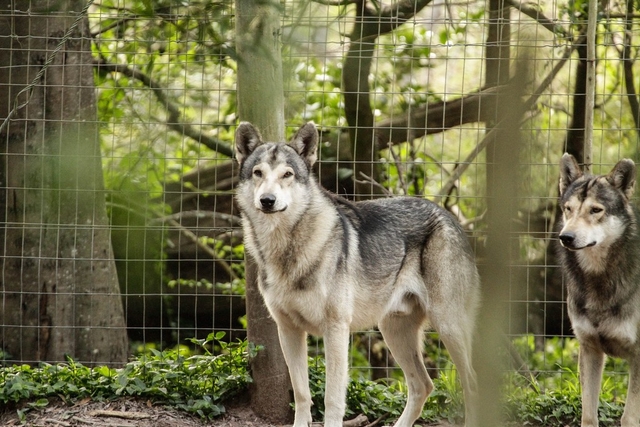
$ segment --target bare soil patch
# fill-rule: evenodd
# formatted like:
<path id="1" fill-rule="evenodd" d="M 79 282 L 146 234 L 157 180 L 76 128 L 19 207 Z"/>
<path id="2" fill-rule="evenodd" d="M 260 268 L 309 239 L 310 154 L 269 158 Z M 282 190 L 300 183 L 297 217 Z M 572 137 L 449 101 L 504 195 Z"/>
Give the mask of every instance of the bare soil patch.
<path id="1" fill-rule="evenodd" d="M 131 398 L 123 398 L 111 401 L 95 401 L 87 399 L 72 404 L 68 404 L 59 399 L 51 400 L 45 408 L 29 410 L 26 414 L 26 421 L 21 422 L 17 413 L 17 409 L 24 408 L 26 404 L 18 407 L 0 409 L 0 426 L 59 427 L 209 427 L 282 427 L 265 421 L 254 414 L 249 405 L 246 396 L 241 396 L 225 406 L 225 414 L 212 420 L 205 420 L 181 410 L 148 401 Z M 449 424 L 444 423 L 430 426 L 437 427 L 456 427 Z M 381 425 L 371 422 L 370 427 Z"/>
<path id="2" fill-rule="evenodd" d="M 91 426 L 108 427 L 202 427 L 206 426 L 227 427 L 276 427 L 257 417 L 251 410 L 245 399 L 239 399 L 225 406 L 226 413 L 213 420 L 205 420 L 178 409 L 142 400 L 130 398 L 124 398 L 112 401 L 94 401 L 87 399 L 69 405 L 60 400 L 50 400 L 49 405 L 41 409 L 31 409 L 26 414 L 26 422 L 21 422 L 17 413 L 18 407 L 0 409 L 0 426 L 61 427 Z"/>

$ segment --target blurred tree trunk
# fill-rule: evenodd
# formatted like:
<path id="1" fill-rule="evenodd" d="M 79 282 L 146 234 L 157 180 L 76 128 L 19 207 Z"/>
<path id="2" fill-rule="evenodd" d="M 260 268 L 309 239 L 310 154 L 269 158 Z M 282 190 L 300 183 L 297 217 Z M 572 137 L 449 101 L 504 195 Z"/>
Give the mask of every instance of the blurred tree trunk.
<path id="1" fill-rule="evenodd" d="M 510 45 L 511 41 L 510 26 L 510 12 L 511 8 L 505 3 L 505 0 L 488 0 L 488 8 L 489 22 L 487 29 L 487 38 L 485 52 L 485 62 L 486 66 L 485 83 L 485 87 L 491 88 L 497 86 L 506 85 L 510 78 Z M 482 111 L 483 115 L 482 119 L 486 122 L 487 132 L 496 126 L 499 120 L 504 117 L 505 109 L 504 105 L 501 107 L 500 103 L 496 102 L 491 104 L 493 110 L 487 109 Z M 494 143 L 486 148 L 486 164 L 492 164 L 494 160 Z M 487 167 L 487 183 L 493 182 L 491 175 L 492 169 Z M 496 99 L 500 93 L 495 93 Z"/>
<path id="2" fill-rule="evenodd" d="M 565 304 L 566 296 L 560 268 L 551 267 L 546 269 L 546 276 L 538 292 L 538 298 L 541 302 L 541 309 L 535 314 L 540 324 L 536 333 L 547 336 L 572 335 L 572 331 Z M 587 82 L 587 49 L 585 37 L 580 37 L 575 45 L 579 60 L 576 65 L 571 120 L 567 133 L 563 150 L 574 156 L 581 164 L 584 157 L 585 133 L 586 90 Z M 557 242 L 551 241 L 547 248 L 546 264 L 554 266 L 557 264 L 556 260 Z M 560 222 L 561 211 L 556 205 L 554 211 L 554 225 Z M 555 190 L 558 195 L 557 185 Z"/>
<path id="3" fill-rule="evenodd" d="M 504 358 L 504 337 L 508 329 L 508 315 L 509 287 L 512 282 L 511 272 L 517 258 L 517 239 L 514 240 L 514 221 L 517 216 L 517 184 L 520 146 L 519 128 L 523 79 L 512 80 L 508 90 L 497 93 L 493 111 L 486 111 L 485 121 L 487 130 L 497 132 L 496 136 L 486 148 L 486 170 L 487 222 L 486 260 L 478 266 L 482 281 L 482 303 L 479 313 L 477 338 L 474 348 L 474 360 L 478 375 L 479 397 L 477 404 L 478 425 L 484 427 L 499 425 L 501 420 L 500 409 L 497 403 L 503 387 L 501 377 L 506 365 Z M 510 80 L 510 7 L 506 5 L 504 0 L 488 0 L 489 21 L 485 55 L 486 72 L 485 87 L 504 85 Z"/>
<path id="4" fill-rule="evenodd" d="M 11 119 L 0 133 L 3 140 L 0 167 L 0 230 L 3 238 L 0 285 L 2 300 L 0 307 L 0 348 L 11 355 L 10 359 L 33 363 L 41 361 L 64 361 L 66 355 L 84 363 L 122 364 L 126 361 L 128 344 L 106 212 L 96 114 L 90 39 L 86 16 L 82 17 L 51 63 L 45 64 L 81 12 L 84 1 L 61 1 L 46 9 L 28 0 L 16 0 L 0 19 L 0 63 L 6 65 L 0 69 L 0 120 Z M 33 87 L 21 93 L 43 68 L 47 68 Z"/>

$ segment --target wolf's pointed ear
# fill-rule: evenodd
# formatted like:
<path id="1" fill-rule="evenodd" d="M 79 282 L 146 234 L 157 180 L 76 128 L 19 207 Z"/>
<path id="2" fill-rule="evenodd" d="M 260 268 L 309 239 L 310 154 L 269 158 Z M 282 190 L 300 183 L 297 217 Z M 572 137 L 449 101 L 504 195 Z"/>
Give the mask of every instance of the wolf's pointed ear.
<path id="1" fill-rule="evenodd" d="M 312 121 L 302 126 L 296 133 L 291 140 L 289 144 L 292 148 L 294 148 L 299 155 L 304 158 L 309 168 L 313 166 L 317 159 L 317 155 L 319 136 L 315 125 Z"/>
<path id="2" fill-rule="evenodd" d="M 577 179 L 584 175 L 575 159 L 571 154 L 565 153 L 562 157 L 560 163 L 560 169 L 559 188 L 560 196 L 562 196 L 569 185 Z"/>
<path id="3" fill-rule="evenodd" d="M 241 122 L 235 132 L 235 157 L 239 164 L 242 165 L 244 161 L 255 149 L 257 147 L 263 143 L 262 138 L 258 130 L 249 122 Z"/>
<path id="4" fill-rule="evenodd" d="M 629 200 L 634 193 L 636 178 L 636 174 L 635 163 L 629 159 L 621 159 L 607 176 L 607 180 L 615 187 L 621 190 Z"/>

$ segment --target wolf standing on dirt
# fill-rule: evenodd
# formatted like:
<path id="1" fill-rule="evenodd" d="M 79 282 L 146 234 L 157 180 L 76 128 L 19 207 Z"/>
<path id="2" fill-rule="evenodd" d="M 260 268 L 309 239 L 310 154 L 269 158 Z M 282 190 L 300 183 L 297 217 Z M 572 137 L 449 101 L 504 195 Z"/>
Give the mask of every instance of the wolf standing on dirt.
<path id="1" fill-rule="evenodd" d="M 279 337 L 293 386 L 295 403 L 295 427 L 306 427 L 312 422 L 310 408 L 312 404 L 308 381 L 307 332 L 324 338 L 326 365 L 325 427 L 341 427 L 343 422 L 348 376 L 348 349 L 350 332 L 377 325 L 395 359 L 404 372 L 408 387 L 408 403 L 395 426 L 411 427 L 420 414 L 433 385 L 425 368 L 422 355 L 423 331 L 428 322 L 438 331 L 458 370 L 465 396 L 467 425 L 475 425 L 472 408 L 476 400 L 477 384 L 471 356 L 476 314 L 480 296 L 479 278 L 467 238 L 455 218 L 433 203 L 419 198 L 395 198 L 351 203 L 321 188 L 312 174 L 312 167 L 317 159 L 318 135 L 315 125 L 308 123 L 300 128 L 289 143 L 264 143 L 257 129 L 244 121 L 236 130 L 236 158 L 240 166 L 240 181 L 237 191 L 237 201 L 242 213 L 246 249 L 255 259 L 258 266 L 258 284 L 267 306 L 278 327 Z"/>
<path id="2" fill-rule="evenodd" d="M 595 176 L 583 173 L 574 158 L 566 153 L 561 160 L 559 185 L 562 220 L 559 238 L 563 247 L 559 252 L 568 295 L 568 312 L 574 332 L 580 344 L 579 359 L 580 380 L 582 389 L 582 427 L 598 426 L 598 402 L 606 354 L 625 359 L 629 362 L 630 371 L 627 400 L 621 422 L 622 427 L 638 427 L 640 419 L 640 236 L 638 232 L 637 213 L 630 200 L 635 188 L 636 175 L 634 162 L 627 159 L 619 161 L 608 175 Z"/>

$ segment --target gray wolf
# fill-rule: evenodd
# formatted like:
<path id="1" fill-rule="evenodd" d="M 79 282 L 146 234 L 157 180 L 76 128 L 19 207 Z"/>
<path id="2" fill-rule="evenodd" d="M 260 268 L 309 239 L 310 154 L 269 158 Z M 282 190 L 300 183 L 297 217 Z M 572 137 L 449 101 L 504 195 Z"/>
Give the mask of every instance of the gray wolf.
<path id="1" fill-rule="evenodd" d="M 264 142 L 258 130 L 245 121 L 236 129 L 235 152 L 240 168 L 236 201 L 242 214 L 245 248 L 255 258 L 258 268 L 258 284 L 269 312 L 277 324 L 279 338 L 292 383 L 295 403 L 294 427 L 306 427 L 312 422 L 310 408 L 312 404 L 308 381 L 307 333 L 324 337 L 326 363 L 325 427 L 342 427 L 345 410 L 348 379 L 348 349 L 350 332 L 377 325 L 396 361 L 404 372 L 408 387 L 408 402 L 396 426 L 411 427 L 420 414 L 433 385 L 424 365 L 422 351 L 423 331 L 428 321 L 438 332 L 458 369 L 466 402 L 467 425 L 475 424 L 471 407 L 477 393 L 477 380 L 472 364 L 472 339 L 480 296 L 479 278 L 468 239 L 454 217 L 433 203 L 417 198 L 392 198 L 352 203 L 328 192 L 319 185 L 312 173 L 317 154 L 319 136 L 314 124 L 308 123 L 301 127 L 288 144 Z"/>
<path id="2" fill-rule="evenodd" d="M 605 355 L 623 358 L 629 362 L 630 373 L 627 399 L 621 422 L 622 427 L 638 427 L 640 420 L 640 237 L 638 231 L 637 214 L 631 202 L 636 180 L 635 164 L 629 159 L 620 160 L 607 175 L 584 174 L 573 157 L 567 153 L 561 158 L 559 186 L 560 194 L 559 205 L 562 211 L 559 238 L 561 245 L 559 254 L 567 291 L 568 312 L 574 332 L 579 342 L 579 371 L 582 394 L 582 427 L 598 426 L 598 404 L 605 359 Z"/>

